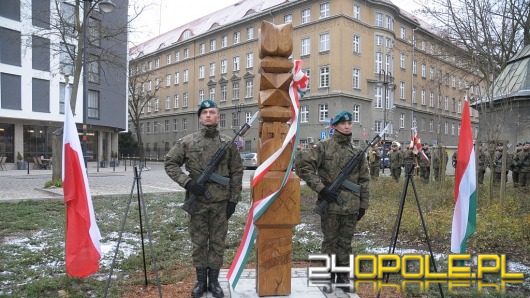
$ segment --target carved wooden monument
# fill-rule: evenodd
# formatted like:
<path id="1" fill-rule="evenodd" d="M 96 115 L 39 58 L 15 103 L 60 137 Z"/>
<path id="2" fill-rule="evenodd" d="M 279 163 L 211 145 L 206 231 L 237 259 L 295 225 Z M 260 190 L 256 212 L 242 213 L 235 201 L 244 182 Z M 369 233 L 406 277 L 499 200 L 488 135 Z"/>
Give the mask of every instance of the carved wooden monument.
<path id="1" fill-rule="evenodd" d="M 259 107 L 262 121 L 259 127 L 258 157 L 261 162 L 273 155 L 281 146 L 290 127 L 288 123 L 292 115 L 292 106 L 288 91 L 292 78 L 291 70 L 293 66 L 293 62 L 289 60 L 293 49 L 291 24 L 277 25 L 264 21 L 261 25 L 259 55 L 261 59 Z M 300 221 L 300 180 L 293 172 L 278 197 L 256 223 L 257 234 L 256 243 L 257 255 L 256 288 L 258 296 L 289 295 L 291 291 L 292 230 Z M 293 148 L 290 144 L 282 153 L 273 165 L 270 170 L 252 190 L 252 198 L 254 202 L 263 198 L 279 189 L 288 167 Z"/>

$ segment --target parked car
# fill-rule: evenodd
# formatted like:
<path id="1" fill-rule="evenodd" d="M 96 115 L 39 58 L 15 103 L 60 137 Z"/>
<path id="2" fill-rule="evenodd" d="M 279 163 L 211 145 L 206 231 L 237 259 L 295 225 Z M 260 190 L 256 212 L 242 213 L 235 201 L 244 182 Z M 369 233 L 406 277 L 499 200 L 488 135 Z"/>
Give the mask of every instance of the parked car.
<path id="1" fill-rule="evenodd" d="M 258 166 L 257 153 L 247 153 L 244 155 L 243 164 L 244 168 L 247 169 L 256 169 Z"/>
<path id="2" fill-rule="evenodd" d="M 381 161 L 380 168 L 382 169 L 391 167 L 390 166 L 390 161 L 388 155 L 388 149 L 385 148 L 384 151 L 382 159 L 381 157 Z"/>

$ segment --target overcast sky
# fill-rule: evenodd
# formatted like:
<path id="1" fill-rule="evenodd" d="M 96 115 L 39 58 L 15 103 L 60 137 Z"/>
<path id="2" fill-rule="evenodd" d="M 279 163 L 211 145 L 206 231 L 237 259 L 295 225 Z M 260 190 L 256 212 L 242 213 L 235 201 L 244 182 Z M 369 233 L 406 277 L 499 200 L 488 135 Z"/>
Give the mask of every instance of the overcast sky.
<path id="1" fill-rule="evenodd" d="M 135 32 L 129 39 L 134 43 L 141 43 L 148 40 L 153 37 L 171 30 L 189 22 L 238 2 L 240 0 L 130 0 L 131 5 L 137 7 L 146 7 L 144 11 L 132 25 Z M 392 0 L 396 4 L 410 12 L 418 7 L 414 4 L 414 0 Z M 135 15 L 131 11 L 129 15 Z"/>

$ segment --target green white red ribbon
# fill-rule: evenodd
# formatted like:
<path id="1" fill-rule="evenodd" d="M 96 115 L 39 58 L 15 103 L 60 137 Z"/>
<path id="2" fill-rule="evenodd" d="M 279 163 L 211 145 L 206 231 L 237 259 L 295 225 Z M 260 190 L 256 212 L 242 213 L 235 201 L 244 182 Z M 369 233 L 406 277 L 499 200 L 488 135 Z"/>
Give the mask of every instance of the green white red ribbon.
<path id="1" fill-rule="evenodd" d="M 259 199 L 251 205 L 245 227 L 243 236 L 236 254 L 228 272 L 227 277 L 232 289 L 235 289 L 241 274 L 247 262 L 255 242 L 256 234 L 255 223 L 260 218 L 279 195 L 292 172 L 295 150 L 292 150 L 290 161 L 286 172 L 281 183 L 280 188 L 264 198 Z M 292 143 L 292 148 L 296 148 L 299 141 L 298 133 L 300 122 L 299 114 L 300 108 L 300 98 L 304 95 L 307 90 L 308 78 L 301 70 L 302 60 L 294 60 L 293 79 L 289 88 L 289 93 L 292 105 L 293 116 L 291 118 L 291 125 L 282 146 L 256 169 L 251 187 L 253 188 L 259 183 L 289 144 Z"/>

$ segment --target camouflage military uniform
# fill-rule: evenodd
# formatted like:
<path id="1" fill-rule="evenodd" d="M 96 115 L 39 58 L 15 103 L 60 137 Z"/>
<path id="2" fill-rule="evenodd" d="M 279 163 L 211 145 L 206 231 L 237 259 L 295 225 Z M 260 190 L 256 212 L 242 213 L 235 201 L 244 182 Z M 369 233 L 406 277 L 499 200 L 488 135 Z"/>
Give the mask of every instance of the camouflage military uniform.
<path id="1" fill-rule="evenodd" d="M 530 188 L 530 142 L 526 142 L 519 158 L 520 162 L 519 179 L 519 186 L 522 187 Z"/>
<path id="2" fill-rule="evenodd" d="M 439 148 L 434 148 L 432 156 L 432 162 L 433 168 L 434 178 L 437 182 L 441 181 L 440 173 L 442 170 L 444 175 L 446 173 L 445 172 L 448 160 L 448 155 L 444 148 L 442 147 L 437 147 Z M 445 163 L 442 162 L 445 161 Z"/>
<path id="3" fill-rule="evenodd" d="M 353 238 L 355 228 L 357 221 L 357 215 L 360 208 L 364 209 L 368 209 L 369 193 L 369 181 L 370 179 L 367 161 L 364 157 L 362 157 L 359 166 L 355 168 L 347 179 L 361 186 L 360 193 L 354 193 L 351 191 L 342 189 L 339 196 L 344 200 L 344 204 L 341 206 L 335 203 L 330 203 L 329 208 L 329 217 L 326 219 L 321 219 L 321 226 L 324 237 L 322 244 L 322 253 L 333 254 L 337 254 L 337 264 L 346 266 L 349 262 L 349 256 L 352 252 L 351 242 Z M 300 166 L 300 177 L 304 180 L 311 189 L 319 193 L 327 186 L 329 186 L 340 172 L 343 166 L 354 156 L 358 153 L 360 149 L 354 147 L 351 143 L 351 135 L 345 135 L 336 131 L 330 138 L 318 143 L 315 149 L 308 151 Z M 318 204 L 323 200 L 319 194 Z"/>
<path id="4" fill-rule="evenodd" d="M 478 169 L 477 173 L 478 177 L 478 182 L 479 184 L 483 184 L 484 177 L 485 171 L 486 173 L 486 168 L 489 164 L 487 150 L 482 148 L 479 149 L 478 162 Z"/>
<path id="5" fill-rule="evenodd" d="M 200 195 L 194 202 L 194 213 L 189 220 L 189 231 L 193 247 L 193 265 L 197 268 L 205 268 L 220 269 L 223 264 L 223 257 L 225 249 L 225 240 L 228 228 L 228 223 L 226 212 L 228 201 L 238 203 L 241 197 L 243 169 L 239 152 L 234 144 L 227 152 L 215 171 L 219 175 L 230 178 L 230 183 L 226 186 L 209 181 L 205 184 L 212 197 L 208 200 Z M 183 187 L 191 180 L 196 180 L 207 166 L 218 149 L 223 143 L 231 141 L 230 137 L 220 134 L 216 127 L 202 127 L 200 131 L 180 139 L 165 157 L 165 169 L 169 177 Z M 184 164 L 189 176 L 180 168 Z"/>
<path id="6" fill-rule="evenodd" d="M 377 148 L 378 147 L 372 147 L 370 148 L 369 149 L 368 159 L 370 170 L 370 174 L 372 179 L 377 179 L 379 176 L 382 154 Z"/>
<path id="7" fill-rule="evenodd" d="M 510 166 L 510 170 L 512 171 L 512 178 L 514 186 L 514 187 L 518 187 L 519 185 L 519 176 L 520 168 L 518 165 L 521 156 L 522 148 L 523 144 L 518 143 L 516 147 L 516 152 L 514 153 L 512 162 Z"/>
<path id="8" fill-rule="evenodd" d="M 415 169 L 418 163 L 417 162 L 417 155 L 413 153 L 413 149 L 411 148 L 407 148 L 407 150 L 403 152 L 403 161 L 405 168 L 405 175 L 409 174 L 414 175 L 415 173 Z"/>
<path id="9" fill-rule="evenodd" d="M 495 152 L 494 159 L 494 180 L 493 178 L 494 183 L 501 183 L 502 163 L 503 152 L 502 145 L 501 148 L 497 147 L 497 151 Z M 512 163 L 512 155 L 507 153 L 506 160 L 506 165 L 507 163 L 506 170 L 506 177 L 507 177 L 509 170 L 510 166 Z"/>
<path id="10" fill-rule="evenodd" d="M 403 162 L 403 153 L 398 149 L 396 150 L 391 150 L 388 154 L 390 165 L 391 176 L 393 177 L 396 182 L 398 182 L 401 174 L 401 169 Z"/>
<path id="11" fill-rule="evenodd" d="M 419 161 L 419 167 L 420 176 L 423 182 L 425 183 L 429 183 L 430 177 L 430 166 L 431 154 L 427 147 L 423 147 L 423 152 L 427 158 L 426 160 L 420 152 L 418 159 Z"/>
<path id="12" fill-rule="evenodd" d="M 296 174 L 299 176 L 299 170 L 300 164 L 304 157 L 304 150 L 300 147 L 301 148 L 297 148 L 297 150 L 295 154 L 294 167 L 293 165 Z"/>

